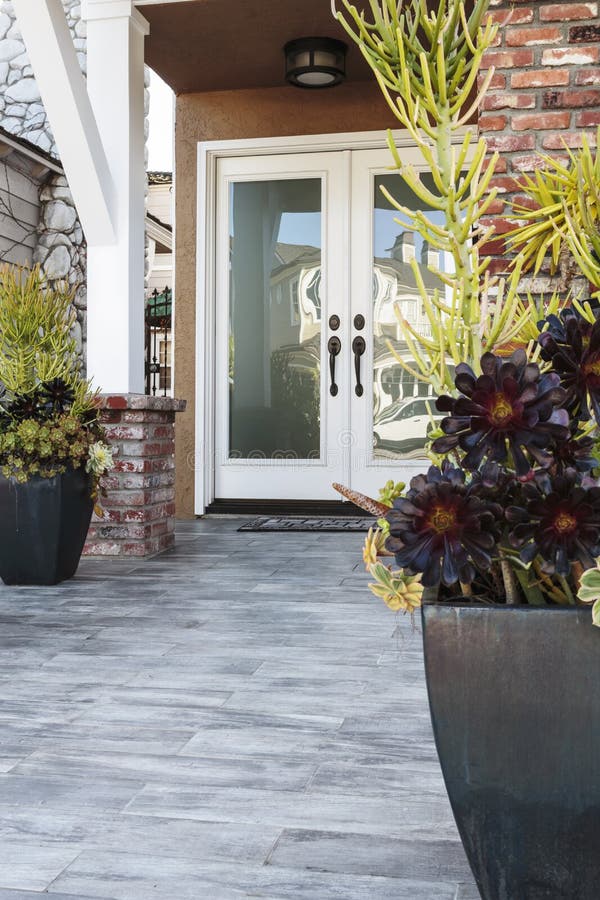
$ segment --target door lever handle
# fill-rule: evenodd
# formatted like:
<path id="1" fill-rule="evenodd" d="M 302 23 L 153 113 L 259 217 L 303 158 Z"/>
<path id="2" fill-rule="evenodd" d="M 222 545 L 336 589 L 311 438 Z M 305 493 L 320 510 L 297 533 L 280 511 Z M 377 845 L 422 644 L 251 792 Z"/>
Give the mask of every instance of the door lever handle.
<path id="1" fill-rule="evenodd" d="M 335 381 L 335 362 L 336 356 L 341 352 L 341 341 L 336 335 L 329 338 L 327 346 L 329 354 L 329 362 L 331 383 L 330 388 L 330 394 L 335 397 L 338 393 L 338 386 Z"/>
<path id="2" fill-rule="evenodd" d="M 360 364 L 360 357 L 365 353 L 366 345 L 364 338 L 360 336 L 356 336 L 352 343 L 352 348 L 354 355 L 354 361 L 356 381 L 355 390 L 356 397 L 360 397 L 364 394 L 364 389 L 361 383 Z"/>

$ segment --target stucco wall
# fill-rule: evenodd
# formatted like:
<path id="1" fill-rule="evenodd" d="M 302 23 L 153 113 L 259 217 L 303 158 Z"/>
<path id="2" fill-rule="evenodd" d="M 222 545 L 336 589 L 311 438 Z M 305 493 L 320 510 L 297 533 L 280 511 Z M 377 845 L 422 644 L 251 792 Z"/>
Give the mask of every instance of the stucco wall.
<path id="1" fill-rule="evenodd" d="M 195 400 L 196 362 L 195 358 L 197 145 L 199 141 L 286 136 L 291 135 L 384 130 L 397 124 L 381 97 L 376 84 L 355 82 L 345 84 L 331 90 L 308 92 L 289 87 L 255 90 L 179 95 L 176 106 L 176 159 L 175 166 L 176 220 L 177 226 L 175 272 L 176 294 L 175 329 L 175 396 L 187 400 L 187 411 L 178 416 L 176 430 L 177 516 L 187 518 L 194 516 Z"/>

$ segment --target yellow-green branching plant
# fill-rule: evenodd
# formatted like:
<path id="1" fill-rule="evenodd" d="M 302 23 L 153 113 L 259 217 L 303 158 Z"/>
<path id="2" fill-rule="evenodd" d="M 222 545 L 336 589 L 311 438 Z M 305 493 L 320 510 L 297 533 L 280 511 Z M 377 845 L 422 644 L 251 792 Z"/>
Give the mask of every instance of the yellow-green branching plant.
<path id="1" fill-rule="evenodd" d="M 488 276 L 489 258 L 479 258 L 478 246 L 484 246 L 495 231 L 482 222 L 498 192 L 490 186 L 498 155 L 486 158 L 486 144 L 469 125 L 494 74 L 490 67 L 478 89 L 477 80 L 485 52 L 494 42 L 498 28 L 487 15 L 489 0 L 476 0 L 469 15 L 464 0 L 443 0 L 431 10 L 425 0 L 369 0 L 370 15 L 357 9 L 350 0 L 339 0 L 342 9 L 338 12 L 333 1 L 334 13 L 372 69 L 388 105 L 419 151 L 424 165 L 419 168 L 404 161 L 390 131 L 387 138 L 396 170 L 424 208 L 436 211 L 443 222 L 439 225 L 423 211 L 409 209 L 384 190 L 387 199 L 404 217 L 398 224 L 418 234 L 451 263 L 444 271 L 430 266 L 441 286 L 431 294 L 426 290 L 416 259 L 411 264 L 432 334 L 424 336 L 398 313 L 403 334 L 414 361 L 412 365 L 395 354 L 399 364 L 421 381 L 429 382 L 436 393 L 453 388 L 452 375 L 448 368 L 464 361 L 476 366 L 484 350 L 513 341 L 528 318 L 528 311 L 518 311 L 518 266 L 508 283 L 494 284 Z"/>
<path id="2" fill-rule="evenodd" d="M 535 203 L 536 209 L 514 202 L 513 215 L 521 222 L 507 237 L 507 246 L 511 251 L 518 250 L 515 260 L 521 265 L 523 271 L 538 272 L 545 260 L 549 260 L 551 273 L 555 274 L 565 250 L 571 252 L 585 277 L 600 290 L 600 127 L 598 133 L 598 149 L 593 150 L 586 135 L 582 136 L 582 148 L 575 150 L 564 149 L 568 159 L 540 156 L 541 166 L 533 175 L 523 177 L 522 192 Z"/>
<path id="3" fill-rule="evenodd" d="M 57 378 L 70 382 L 77 378 L 80 364 L 72 331 L 75 321 L 75 312 L 72 305 L 73 293 L 66 285 L 54 285 L 51 289 L 38 266 L 30 270 L 14 266 L 2 266 L 0 270 L 0 381 L 11 394 L 28 394 L 40 383 Z"/>

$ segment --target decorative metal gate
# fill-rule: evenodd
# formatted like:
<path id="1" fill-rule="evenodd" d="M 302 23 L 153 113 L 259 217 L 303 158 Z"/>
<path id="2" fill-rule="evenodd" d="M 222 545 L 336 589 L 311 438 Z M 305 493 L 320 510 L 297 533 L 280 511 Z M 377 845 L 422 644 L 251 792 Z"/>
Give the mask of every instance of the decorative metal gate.
<path id="1" fill-rule="evenodd" d="M 145 367 L 146 385 L 145 389 L 147 395 L 155 395 L 170 396 L 172 388 L 171 379 L 172 290 L 166 286 L 161 293 L 156 289 L 146 298 L 145 317 L 145 344 L 146 358 Z"/>

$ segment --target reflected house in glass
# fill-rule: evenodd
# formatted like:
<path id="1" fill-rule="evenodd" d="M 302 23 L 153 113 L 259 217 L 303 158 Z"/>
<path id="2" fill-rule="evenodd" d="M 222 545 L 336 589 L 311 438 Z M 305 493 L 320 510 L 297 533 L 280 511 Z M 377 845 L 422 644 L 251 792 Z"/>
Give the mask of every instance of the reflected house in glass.
<path id="1" fill-rule="evenodd" d="M 417 286 L 411 262 L 416 256 L 414 236 L 411 232 L 405 231 L 397 235 L 393 246 L 389 248 L 390 258 L 375 257 L 373 269 L 373 284 L 374 404 L 374 421 L 392 402 L 428 394 L 427 386 L 413 377 L 399 366 L 390 348 L 390 342 L 396 354 L 410 363 L 411 357 L 406 343 L 403 339 L 398 313 L 420 334 L 429 335 L 431 330 Z M 439 287 L 439 281 L 428 266 L 439 267 L 439 254 L 422 243 L 419 269 L 421 278 L 429 295 L 433 296 L 435 289 Z"/>

